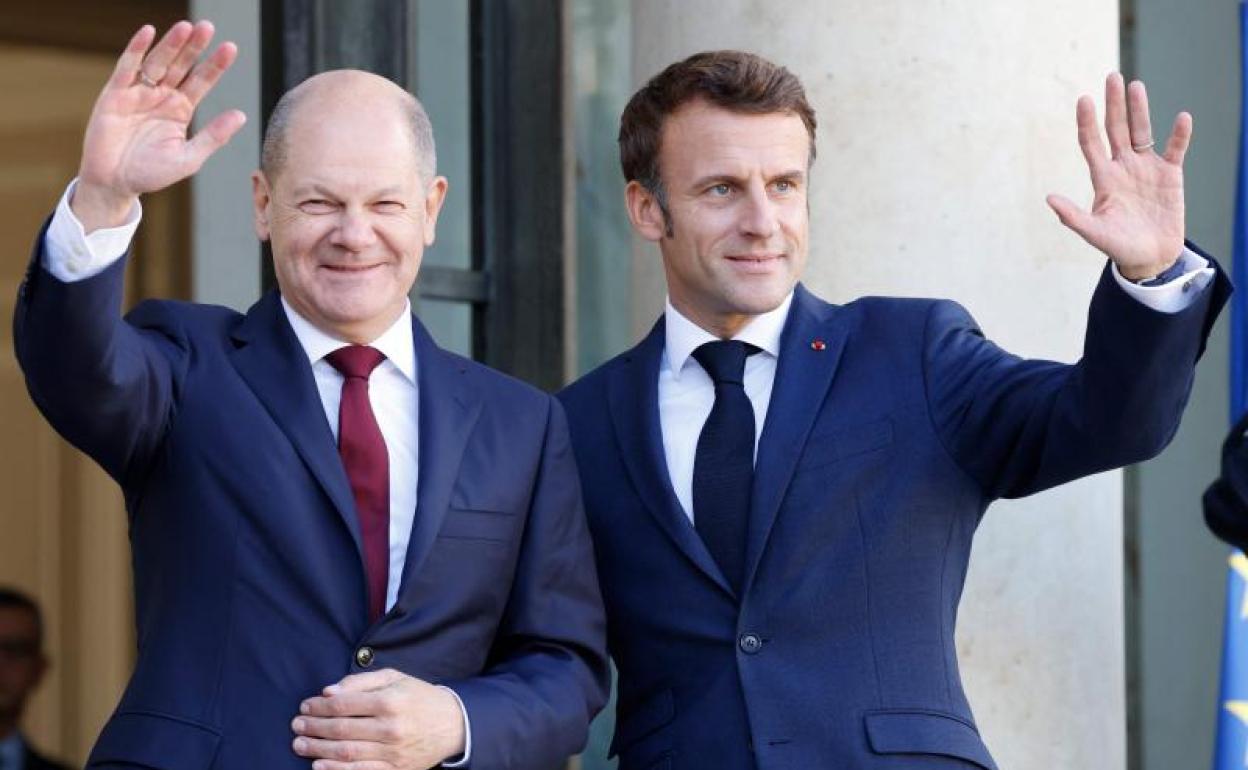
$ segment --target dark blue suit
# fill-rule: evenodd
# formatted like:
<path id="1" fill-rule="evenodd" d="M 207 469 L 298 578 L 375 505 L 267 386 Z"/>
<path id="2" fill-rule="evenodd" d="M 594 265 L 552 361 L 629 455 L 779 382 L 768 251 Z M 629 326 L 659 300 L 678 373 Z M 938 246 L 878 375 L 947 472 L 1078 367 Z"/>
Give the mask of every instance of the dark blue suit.
<path id="1" fill-rule="evenodd" d="M 139 651 L 133 678 L 92 752 L 91 762 L 186 770 L 277 770 L 310 766 L 292 752 L 290 723 L 303 699 L 361 667 L 363 646 L 375 653 L 369 669 L 389 667 L 456 690 L 471 718 L 474 768 L 549 768 L 584 745 L 589 720 L 605 700 L 604 619 L 563 411 L 548 395 L 438 348 L 418 321 L 412 320 L 419 375 L 419 499 L 397 603 L 379 622 L 369 625 L 359 530 L 348 485 L 308 362 L 273 292 L 243 316 L 224 308 L 163 301 L 143 303 L 121 321 L 123 262 L 86 281 L 64 284 L 40 268 L 38 254 L 19 295 L 15 324 L 16 351 L 34 400 L 57 430 L 100 463 L 125 491 L 133 555 Z"/>
<path id="2" fill-rule="evenodd" d="M 736 596 L 677 503 L 665 464 L 657 401 L 657 382 L 665 341 L 662 319 L 642 343 L 563 390 L 607 607 L 609 647 L 619 671 L 619 707 L 614 745 L 624 770 L 667 768 L 723 770 L 994 768 L 962 689 L 953 639 L 957 609 L 976 525 L 992 499 L 1027 495 L 1090 473 L 1142 460 L 1159 452 L 1175 433 L 1207 331 L 1230 289 L 1222 274 L 1191 307 L 1172 317 L 1148 309 L 1123 293 L 1106 271 L 1095 293 L 1082 361 L 1074 366 L 1018 359 L 986 341 L 965 310 L 949 301 L 865 298 L 840 307 L 823 302 L 798 285 L 783 335 L 774 387 L 757 454 L 748 531 L 745 585 Z"/>

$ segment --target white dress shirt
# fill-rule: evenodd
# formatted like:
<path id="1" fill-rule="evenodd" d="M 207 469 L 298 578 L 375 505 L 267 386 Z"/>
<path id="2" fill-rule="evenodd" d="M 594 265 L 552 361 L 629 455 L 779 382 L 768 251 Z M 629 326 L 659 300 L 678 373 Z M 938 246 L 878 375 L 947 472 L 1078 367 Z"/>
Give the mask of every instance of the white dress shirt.
<path id="1" fill-rule="evenodd" d="M 692 481 L 698 436 L 714 405 L 714 382 L 691 355 L 701 344 L 719 339 L 682 315 L 668 299 L 665 309 L 665 348 L 658 375 L 658 397 L 660 424 L 667 468 L 674 491 L 686 515 L 693 522 Z M 755 457 L 769 406 L 778 360 L 780 339 L 792 302 L 791 292 L 776 309 L 753 318 L 733 337 L 761 349 L 747 358 L 744 376 L 744 388 L 755 414 Z M 1114 265 L 1112 272 L 1119 285 L 1136 300 L 1159 312 L 1174 313 L 1188 307 L 1213 278 L 1215 271 L 1203 257 L 1186 248 L 1181 256 L 1183 275 L 1161 286 L 1143 287 L 1125 280 Z"/>
<path id="2" fill-rule="evenodd" d="M 371 374 L 368 381 L 369 401 L 385 442 L 389 464 L 389 571 L 385 607 L 388 612 L 396 602 L 416 508 L 418 480 L 418 423 L 419 393 L 410 308 L 408 303 L 404 312 L 384 333 L 369 345 L 387 357 Z M 326 356 L 348 344 L 325 333 L 300 316 L 283 297 L 282 306 L 295 333 L 310 362 L 327 421 L 337 442 L 339 426 L 339 408 L 344 376 L 326 360 Z"/>
<path id="3" fill-rule="evenodd" d="M 369 399 L 387 448 L 390 486 L 389 563 L 386 603 L 387 612 L 396 602 L 416 510 L 419 468 L 419 389 L 409 302 L 404 312 L 384 333 L 370 344 L 387 357 L 369 377 Z M 117 261 L 126 253 L 141 220 L 141 209 L 137 202 L 124 225 L 95 231 L 88 236 L 68 204 L 77 180 L 73 181 L 62 197 L 46 232 L 44 268 L 61 281 L 72 282 L 96 276 Z M 326 334 L 296 312 L 282 297 L 282 308 L 310 362 L 324 412 L 336 442 L 338 434 L 340 398 L 344 378 L 324 357 L 349 344 Z M 464 718 L 466 748 L 462 759 L 446 767 L 466 765 L 471 755 L 471 731 L 468 716 L 460 698 L 452 689 L 446 688 L 455 696 Z"/>

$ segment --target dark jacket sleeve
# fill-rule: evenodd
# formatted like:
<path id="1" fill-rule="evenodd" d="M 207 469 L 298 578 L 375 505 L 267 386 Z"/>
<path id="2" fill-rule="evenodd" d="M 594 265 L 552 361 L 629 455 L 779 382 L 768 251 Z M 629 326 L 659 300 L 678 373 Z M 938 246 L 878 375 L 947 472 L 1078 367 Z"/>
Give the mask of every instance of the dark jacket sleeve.
<path id="1" fill-rule="evenodd" d="M 1221 461 L 1221 476 L 1205 491 L 1202 503 L 1207 524 L 1215 535 L 1241 550 L 1248 550 L 1248 441 L 1245 436 L 1248 426 L 1248 414 L 1245 414 L 1232 429 L 1223 443 Z"/>
<path id="2" fill-rule="evenodd" d="M 955 461 L 981 485 L 987 499 L 1028 495 L 1089 474 L 1145 460 L 1161 452 L 1177 431 L 1209 330 L 1230 293 L 1230 283 L 1212 258 L 1217 276 L 1188 307 L 1173 315 L 1152 310 L 1122 291 L 1106 266 L 1092 299 L 1082 358 L 1074 365 L 1018 358 L 987 340 L 966 311 L 951 302 L 936 303 L 929 313 L 925 333 L 925 381 L 930 412 L 941 440 Z"/>
<path id="3" fill-rule="evenodd" d="M 113 478 L 125 485 L 128 476 L 149 461 L 166 429 L 173 409 L 176 374 L 187 356 L 155 302 L 137 307 L 134 315 L 147 321 L 148 329 L 128 322 L 121 317 L 126 259 L 120 259 L 100 274 L 77 282 L 64 283 L 43 268 L 44 235 L 41 231 L 24 281 L 19 288 L 14 320 L 14 349 L 34 402 L 56 430 L 70 442 L 95 459 Z"/>
<path id="4" fill-rule="evenodd" d="M 444 683 L 460 695 L 472 725 L 471 767 L 512 770 L 556 767 L 585 746 L 589 722 L 605 704 L 609 688 L 605 619 L 592 549 L 584 513 L 579 479 L 562 406 L 551 397 L 538 477 L 532 499 L 515 581 L 491 656 L 497 662 L 478 677 Z"/>

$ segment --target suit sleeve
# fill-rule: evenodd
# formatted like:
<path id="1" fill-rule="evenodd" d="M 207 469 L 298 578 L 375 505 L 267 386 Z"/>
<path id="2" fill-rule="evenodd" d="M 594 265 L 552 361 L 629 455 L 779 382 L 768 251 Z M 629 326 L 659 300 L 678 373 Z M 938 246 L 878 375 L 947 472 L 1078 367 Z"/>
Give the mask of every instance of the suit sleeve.
<path id="1" fill-rule="evenodd" d="M 934 303 L 928 313 L 924 335 L 924 377 L 928 406 L 936 431 L 955 462 L 980 484 L 987 499 L 1025 496 L 1089 474 L 1145 460 L 1161 452 L 1177 430 L 1193 381 L 1195 364 L 1203 351 L 1209 330 L 1231 290 L 1222 269 L 1196 300 L 1177 313 L 1164 313 L 1149 308 L 1129 297 L 1113 280 L 1107 266 L 1093 295 L 1082 357 L 1075 365 L 1018 358 L 987 340 L 964 308 L 950 302 Z"/>
<path id="2" fill-rule="evenodd" d="M 125 486 L 151 459 L 170 420 L 174 402 L 176 372 L 185 364 L 185 351 L 157 303 L 145 303 L 134 310 L 130 323 L 121 317 L 126 259 L 119 260 L 93 277 L 69 283 L 57 279 L 43 267 L 44 232 L 40 233 L 25 279 L 19 288 L 14 320 L 14 348 L 33 400 L 54 428 L 71 443 L 95 459 L 112 477 Z"/>
<path id="3" fill-rule="evenodd" d="M 492 664 L 482 676 L 444 683 L 460 696 L 472 724 L 472 754 L 468 767 L 496 769 L 555 767 L 585 746 L 590 719 L 604 706 L 610 683 L 605 647 L 605 618 L 574 459 L 562 407 L 551 397 L 540 463 L 512 593 L 491 654 Z"/>
<path id="4" fill-rule="evenodd" d="M 1248 429 L 1248 415 L 1244 415 L 1228 435 L 1223 445 L 1220 477 L 1205 491 L 1202 502 L 1206 523 L 1216 536 L 1242 550 L 1248 550 L 1248 443 L 1244 434 Z"/>

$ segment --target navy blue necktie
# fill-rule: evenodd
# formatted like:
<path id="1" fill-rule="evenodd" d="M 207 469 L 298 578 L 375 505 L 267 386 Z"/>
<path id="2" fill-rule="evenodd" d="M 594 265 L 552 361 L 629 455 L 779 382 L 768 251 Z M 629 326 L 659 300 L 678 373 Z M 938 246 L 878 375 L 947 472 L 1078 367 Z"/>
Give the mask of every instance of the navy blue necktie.
<path id="1" fill-rule="evenodd" d="M 695 528 L 732 586 L 739 594 L 744 579 L 747 524 L 752 490 L 755 425 L 753 408 L 744 390 L 743 380 L 746 357 L 759 349 L 737 340 L 723 340 L 703 344 L 692 354 L 715 383 L 714 405 L 699 435 L 695 458 L 692 488 Z"/>

